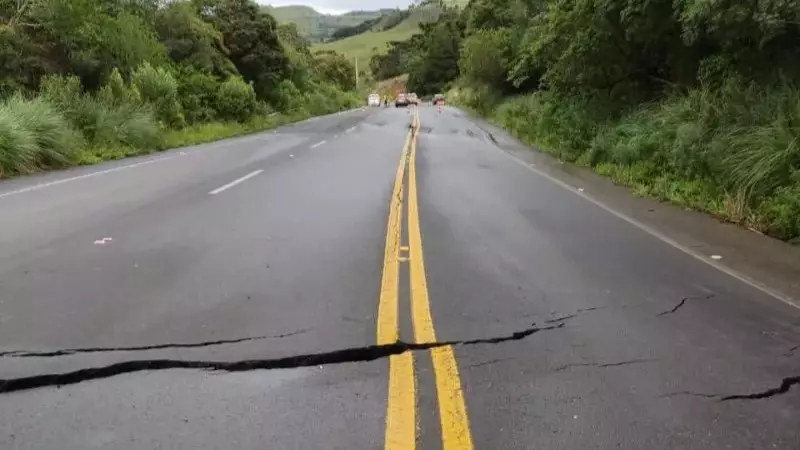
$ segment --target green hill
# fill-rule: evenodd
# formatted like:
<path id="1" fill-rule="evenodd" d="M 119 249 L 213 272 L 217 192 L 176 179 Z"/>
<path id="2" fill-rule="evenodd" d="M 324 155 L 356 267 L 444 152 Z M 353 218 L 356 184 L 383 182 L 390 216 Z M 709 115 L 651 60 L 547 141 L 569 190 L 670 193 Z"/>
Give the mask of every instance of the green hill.
<path id="1" fill-rule="evenodd" d="M 441 11 L 439 7 L 432 5 L 425 5 L 412 8 L 407 18 L 394 27 L 387 30 L 376 31 L 377 26 L 370 31 L 333 42 L 315 44 L 313 50 L 333 50 L 352 58 L 357 57 L 366 65 L 371 55 L 375 53 L 384 53 L 387 48 L 387 44 L 392 41 L 402 41 L 407 39 L 418 32 L 420 23 L 435 21 Z"/>
<path id="2" fill-rule="evenodd" d="M 301 33 L 313 42 L 321 42 L 327 40 L 336 29 L 357 25 L 365 21 L 375 19 L 394 11 L 390 9 L 386 10 L 360 11 L 353 11 L 339 15 L 333 15 L 323 14 L 308 6 L 301 5 L 281 6 L 275 7 L 267 5 L 263 8 L 274 16 L 279 23 L 295 23 Z"/>

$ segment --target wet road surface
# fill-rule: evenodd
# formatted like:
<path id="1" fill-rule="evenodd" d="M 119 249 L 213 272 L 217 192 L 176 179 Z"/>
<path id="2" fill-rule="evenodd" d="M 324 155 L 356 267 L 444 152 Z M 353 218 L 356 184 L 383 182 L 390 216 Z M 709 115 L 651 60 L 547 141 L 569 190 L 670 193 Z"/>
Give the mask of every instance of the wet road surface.
<path id="1" fill-rule="evenodd" d="M 799 449 L 800 437 L 800 312 L 764 285 L 722 271 L 678 245 L 586 199 L 581 191 L 532 169 L 507 148 L 514 141 L 451 107 L 439 114 L 429 106 L 418 110 L 373 108 L 328 116 L 259 134 L 119 162 L 0 182 L 0 449 L 175 448 L 198 449 L 611 449 Z"/>

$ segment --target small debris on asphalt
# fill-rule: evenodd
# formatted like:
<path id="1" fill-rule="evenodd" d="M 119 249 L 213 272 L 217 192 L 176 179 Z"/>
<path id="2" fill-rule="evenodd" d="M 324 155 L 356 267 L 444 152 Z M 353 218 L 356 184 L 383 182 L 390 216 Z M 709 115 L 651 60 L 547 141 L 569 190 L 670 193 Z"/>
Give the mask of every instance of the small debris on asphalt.
<path id="1" fill-rule="evenodd" d="M 110 237 L 104 237 L 104 238 L 96 240 L 94 242 L 95 245 L 103 245 L 107 243 L 107 242 L 111 242 L 113 239 Z"/>
<path id="2" fill-rule="evenodd" d="M 584 190 L 584 188 L 578 188 L 579 193 L 580 192 L 583 192 Z"/>
<path id="3" fill-rule="evenodd" d="M 711 259 L 717 260 L 721 260 L 722 258 L 722 256 L 718 255 L 711 255 Z"/>

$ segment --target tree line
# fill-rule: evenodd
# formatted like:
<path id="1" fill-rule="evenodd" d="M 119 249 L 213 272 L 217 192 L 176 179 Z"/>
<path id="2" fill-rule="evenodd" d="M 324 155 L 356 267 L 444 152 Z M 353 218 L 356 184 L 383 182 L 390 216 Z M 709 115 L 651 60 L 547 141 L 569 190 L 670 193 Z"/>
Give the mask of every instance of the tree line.
<path id="1" fill-rule="evenodd" d="M 474 0 L 461 10 L 447 10 L 438 22 L 422 26 L 412 45 L 393 42 L 386 55 L 375 56 L 371 62 L 372 71 L 381 76 L 409 73 L 409 90 L 430 94 L 450 88 L 450 96 L 563 160 L 590 167 L 645 194 L 696 208 L 790 241 L 800 237 L 800 91 L 797 86 L 800 69 L 800 2 L 763 0 Z"/>
<path id="2" fill-rule="evenodd" d="M 138 153 L 193 140 L 208 139 L 272 126 L 276 120 L 288 120 L 335 111 L 356 104 L 353 67 L 343 56 L 332 53 L 312 54 L 309 41 L 300 35 L 295 25 L 279 25 L 261 6 L 251 0 L 0 0 L 0 177 Z"/>

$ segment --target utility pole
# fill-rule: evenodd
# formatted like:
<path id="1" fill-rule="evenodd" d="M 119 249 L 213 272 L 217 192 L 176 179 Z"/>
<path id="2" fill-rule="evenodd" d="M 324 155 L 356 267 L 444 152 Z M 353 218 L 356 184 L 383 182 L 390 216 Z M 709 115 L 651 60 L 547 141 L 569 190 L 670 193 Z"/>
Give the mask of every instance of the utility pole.
<path id="1" fill-rule="evenodd" d="M 356 89 L 358 89 L 359 85 L 359 77 L 358 60 L 358 56 L 355 56 L 355 73 Z"/>

